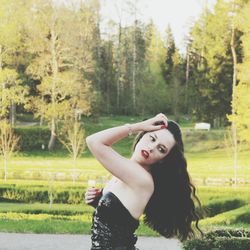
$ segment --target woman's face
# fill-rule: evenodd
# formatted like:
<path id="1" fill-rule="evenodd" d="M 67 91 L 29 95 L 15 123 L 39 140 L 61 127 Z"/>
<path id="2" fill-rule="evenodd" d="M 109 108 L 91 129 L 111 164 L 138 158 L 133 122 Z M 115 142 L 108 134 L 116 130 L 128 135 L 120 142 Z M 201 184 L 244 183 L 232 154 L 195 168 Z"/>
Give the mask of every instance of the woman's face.
<path id="1" fill-rule="evenodd" d="M 170 151 L 175 144 L 176 143 L 174 138 L 172 134 L 169 130 L 165 129 L 161 129 L 161 130 L 154 131 L 146 133 L 140 140 L 137 144 L 134 151 L 131 159 L 137 161 L 140 165 L 144 166 L 148 166 L 157 162 L 163 159 Z"/>

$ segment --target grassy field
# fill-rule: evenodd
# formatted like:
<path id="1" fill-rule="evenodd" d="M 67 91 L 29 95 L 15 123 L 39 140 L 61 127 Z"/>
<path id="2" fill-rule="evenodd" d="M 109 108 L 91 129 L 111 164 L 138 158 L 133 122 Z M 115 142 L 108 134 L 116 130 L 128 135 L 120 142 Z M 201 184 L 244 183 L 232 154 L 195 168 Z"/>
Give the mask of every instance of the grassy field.
<path id="1" fill-rule="evenodd" d="M 38 185 L 48 187 L 53 179 L 53 188 L 78 186 L 85 189 L 88 179 L 97 179 L 98 185 L 102 186 L 104 182 L 110 178 L 110 174 L 93 158 L 88 150 L 86 150 L 79 159 L 76 166 L 77 170 L 73 170 L 74 166 L 66 151 L 62 152 L 52 152 L 42 151 L 20 152 L 13 157 L 8 166 L 9 173 L 7 182 L 3 182 L 3 167 L 0 167 L 0 175 L 1 179 L 0 184 L 10 185 L 11 184 L 36 186 Z M 42 204 L 38 203 L 34 204 L 12 203 L 0 202 L 0 231 L 5 232 L 25 232 L 48 233 L 90 233 L 92 208 L 83 204 L 78 205 L 54 204 L 50 208 L 49 204 Z M 190 174 L 193 178 L 233 178 L 234 174 L 232 155 L 232 150 L 225 139 L 226 129 L 221 129 L 206 131 L 194 131 L 194 123 L 183 120 L 181 123 L 188 167 Z M 201 223 L 203 230 L 209 230 L 215 228 L 249 228 L 250 224 L 249 216 L 250 192 L 250 187 L 207 187 L 199 186 L 197 192 L 204 206 L 213 202 L 218 202 L 218 204 L 223 204 L 223 200 L 229 200 L 239 199 L 244 203 L 239 207 L 225 211 L 210 218 L 205 218 Z M 117 117 L 111 118 L 107 117 L 103 117 L 97 120 L 91 119 L 84 120 L 86 134 L 91 134 L 95 132 L 110 127 L 139 121 L 146 117 Z M 242 145 L 242 149 L 239 155 L 239 165 L 237 172 L 239 177 L 250 179 L 250 147 L 246 145 Z M 131 156 L 131 146 L 133 141 L 133 137 L 129 137 L 117 143 L 114 147 L 118 152 L 127 157 Z M 137 232 L 140 235 L 157 235 L 142 223 Z M 78 178 L 75 184 L 72 181 L 72 172 L 78 171 Z M 54 173 L 60 173 L 52 178 Z"/>
<path id="2" fill-rule="evenodd" d="M 232 154 L 232 149 L 228 144 L 228 140 L 225 140 L 226 130 L 222 129 L 207 131 L 194 131 L 194 123 L 184 120 L 180 123 L 183 131 L 183 138 L 185 146 L 186 157 L 188 162 L 188 168 L 191 176 L 198 178 L 212 177 L 227 178 L 233 177 L 234 173 Z M 9 163 L 9 179 L 37 179 L 45 172 L 55 172 L 66 173 L 68 179 L 70 179 L 70 173 L 75 166 L 69 157 L 67 151 L 61 152 L 56 152 L 40 151 L 38 152 L 33 151 L 29 152 L 20 152 L 13 157 Z M 106 128 L 123 124 L 127 122 L 134 122 L 142 120 L 142 117 L 117 117 L 113 118 L 103 117 L 97 120 L 89 119 L 84 121 L 86 132 L 87 135 Z M 91 178 L 96 175 L 109 177 L 109 173 L 91 156 L 90 152 L 86 149 L 77 162 L 76 168 L 87 178 Z M 239 164 L 237 172 L 240 177 L 250 178 L 250 146 L 243 145 L 239 155 Z M 114 147 L 118 152 L 127 157 L 130 157 L 133 137 L 129 137 L 124 139 L 117 143 Z M 0 177 L 3 176 L 3 168 L 0 168 Z M 2 162 L 0 166 L 4 166 Z"/>

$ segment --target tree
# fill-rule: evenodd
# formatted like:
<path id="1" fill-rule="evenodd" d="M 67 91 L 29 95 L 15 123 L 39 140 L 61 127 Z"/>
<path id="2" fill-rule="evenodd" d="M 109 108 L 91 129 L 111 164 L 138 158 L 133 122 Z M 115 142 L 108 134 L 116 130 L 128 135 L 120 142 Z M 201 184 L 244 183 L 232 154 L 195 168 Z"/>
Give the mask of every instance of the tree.
<path id="1" fill-rule="evenodd" d="M 168 106 L 168 90 L 165 83 L 163 72 L 163 66 L 164 64 L 166 51 L 162 40 L 159 32 L 153 24 L 153 22 L 146 27 L 145 36 L 145 49 L 146 47 L 143 75 L 142 80 L 140 85 L 140 93 L 138 90 L 138 108 L 142 114 L 150 114 L 164 111 Z"/>
<path id="2" fill-rule="evenodd" d="M 178 49 L 176 49 L 175 52 L 172 57 L 172 63 L 173 61 L 171 76 L 170 80 L 171 80 L 170 84 L 168 86 L 170 94 L 171 106 L 174 117 L 174 119 L 178 122 L 180 118 L 181 109 L 182 110 L 184 110 L 184 106 L 185 107 L 183 102 L 185 94 L 184 81 L 185 78 L 184 73 L 185 75 L 184 66 L 185 68 L 184 62 L 181 57 L 179 53 Z"/>
<path id="3" fill-rule="evenodd" d="M 78 120 L 74 119 L 74 121 L 71 121 L 65 124 L 61 131 L 59 138 L 59 139 L 69 152 L 71 156 L 74 163 L 75 168 L 76 166 L 76 161 L 78 156 L 82 153 L 85 148 L 85 139 L 84 141 L 85 136 L 85 132 L 81 125 L 81 124 Z"/>
<path id="4" fill-rule="evenodd" d="M 237 129 L 240 140 L 250 143 L 250 115 L 249 117 L 250 111 L 250 103 L 249 99 L 250 89 L 250 77 L 249 72 L 250 62 L 250 58 L 249 54 L 250 48 L 249 43 L 250 45 L 250 20 L 249 16 L 250 6 L 250 2 L 249 2 L 240 8 L 239 15 L 235 22 L 235 26 L 243 32 L 241 38 L 243 50 L 243 61 L 237 65 L 238 73 L 238 77 L 239 83 L 235 86 L 234 93 L 234 101 L 232 101 L 232 109 L 235 111 L 230 115 L 228 116 L 229 120 L 234 124 Z"/>
<path id="5" fill-rule="evenodd" d="M 8 120 L 5 119 L 0 121 L 0 151 L 2 158 L 3 156 L 4 164 L 4 179 L 6 182 L 8 173 L 7 170 L 8 166 L 8 162 L 10 159 L 13 153 L 17 148 L 19 137 L 14 134 L 10 124 L 9 124 Z"/>
<path id="6" fill-rule="evenodd" d="M 210 122 L 215 126 L 219 126 L 225 124 L 226 120 L 226 115 L 230 110 L 230 105 L 232 89 L 231 81 L 233 73 L 232 71 L 233 65 L 232 55 L 230 46 L 231 34 L 231 23 L 229 14 L 230 10 L 230 4 L 221 0 L 219 0 L 216 4 L 213 11 L 208 11 L 206 8 L 198 22 L 196 22 L 191 32 L 191 45 L 190 50 L 191 54 L 190 67 L 194 69 L 189 82 L 192 86 L 193 97 L 195 101 L 193 107 L 193 111 L 197 118 Z M 239 32 L 236 35 L 236 49 L 240 59 Z"/>
<path id="7" fill-rule="evenodd" d="M 27 87 L 21 85 L 21 81 L 18 79 L 18 75 L 16 71 L 13 69 L 5 68 L 1 70 L 0 71 L 0 99 L 1 105 L 0 116 L 1 118 L 5 118 L 9 113 L 10 112 L 10 108 L 14 103 L 18 104 L 25 103 L 26 101 L 26 95 L 28 94 L 28 90 Z"/>
<path id="8" fill-rule="evenodd" d="M 16 64 L 17 58 L 15 55 L 18 54 L 18 49 L 21 43 L 21 29 L 20 24 L 22 21 L 21 16 L 20 9 L 23 11 L 22 2 L 18 2 L 11 0 L 10 1 L 2 0 L 0 6 L 0 31 L 1 29 L 0 36 L 0 107 L 1 105 L 0 116 L 1 118 L 5 118 L 11 114 L 10 120 L 12 125 L 14 125 L 14 112 L 9 111 L 13 111 L 13 107 L 17 104 L 25 103 L 27 100 L 25 98 L 28 92 L 28 88 L 22 85 L 21 81 L 18 74 L 17 69 L 18 65 Z"/>
<path id="9" fill-rule="evenodd" d="M 29 49 L 34 59 L 27 69 L 27 72 L 35 79 L 41 82 L 37 87 L 38 91 L 38 96 L 31 98 L 30 107 L 35 113 L 36 117 L 42 117 L 49 122 L 51 133 L 48 149 L 52 150 L 55 142 L 58 123 L 59 119 L 65 119 L 75 113 L 80 111 L 84 114 L 89 115 L 90 113 L 92 98 L 95 93 L 91 93 L 91 84 L 87 74 L 93 69 L 92 56 L 92 48 L 91 43 L 93 27 L 90 9 L 82 1 L 79 9 L 67 9 L 56 5 L 51 1 L 40 0 L 37 4 L 32 14 L 32 26 L 30 26 Z"/>
<path id="10" fill-rule="evenodd" d="M 166 31 L 166 44 L 165 44 L 167 52 L 166 53 L 166 58 L 164 66 L 164 74 L 166 81 L 167 84 L 170 84 L 172 76 L 172 72 L 174 65 L 173 59 L 176 49 L 175 43 L 172 31 L 170 25 L 168 25 Z"/>
<path id="11" fill-rule="evenodd" d="M 71 157 L 73 162 L 74 167 L 71 172 L 73 181 L 75 183 L 77 177 L 78 177 L 79 173 L 78 173 L 76 168 L 77 164 L 77 159 L 81 154 L 85 148 L 85 132 L 83 128 L 81 127 L 81 123 L 76 119 L 74 119 L 64 125 L 58 138 L 60 141 L 66 148 L 70 154 Z M 72 123 L 73 121 L 73 125 L 72 127 Z"/>
<path id="12" fill-rule="evenodd" d="M 115 77 L 114 60 L 114 56 L 113 52 L 114 48 L 114 43 L 111 38 L 106 41 L 102 41 L 99 49 L 98 56 L 96 56 L 96 68 L 94 76 L 96 79 L 92 82 L 96 83 L 95 89 L 99 95 L 98 109 L 98 113 L 107 114 L 111 114 L 116 111 L 116 107 L 117 101 L 119 104 L 119 97 L 116 98 L 116 94 L 118 93 L 116 86 L 119 86 L 119 84 L 115 85 Z"/>
<path id="13" fill-rule="evenodd" d="M 184 63 L 182 59 L 178 49 L 176 48 L 174 39 L 170 25 L 168 25 L 166 32 L 166 40 L 165 44 L 166 50 L 166 57 L 164 67 L 163 65 L 163 70 L 166 83 L 166 87 L 168 91 L 168 95 L 170 111 L 174 116 L 176 121 L 180 120 L 179 119 L 179 116 L 180 110 L 186 106 L 180 107 L 183 102 L 184 91 L 182 90 L 185 90 L 182 85 L 183 85 L 185 79 L 184 76 Z"/>
<path id="14" fill-rule="evenodd" d="M 233 62 L 233 68 L 232 89 L 232 112 L 230 121 L 231 121 L 232 140 L 233 142 L 233 153 L 234 167 L 235 183 L 235 187 L 237 184 L 237 180 L 238 158 L 238 151 L 239 143 L 238 132 L 239 124 L 237 124 L 236 118 L 235 120 L 236 112 L 236 107 L 240 108 L 242 104 L 240 99 L 240 102 L 239 100 L 239 96 L 241 100 L 243 96 L 243 101 L 246 101 L 242 92 L 242 86 L 239 87 L 236 92 L 237 84 L 237 74 L 238 76 L 237 68 L 238 58 L 237 51 L 236 34 L 237 30 L 235 26 L 236 26 L 237 19 L 239 15 L 239 9 L 241 9 L 243 3 L 244 2 L 240 0 L 240 1 L 233 0 L 229 2 L 231 5 L 231 10 L 230 14 L 231 18 L 231 38 L 230 45 L 232 54 Z M 240 111 L 238 108 L 238 114 L 242 115 Z M 239 102 L 236 104 L 237 100 Z"/>

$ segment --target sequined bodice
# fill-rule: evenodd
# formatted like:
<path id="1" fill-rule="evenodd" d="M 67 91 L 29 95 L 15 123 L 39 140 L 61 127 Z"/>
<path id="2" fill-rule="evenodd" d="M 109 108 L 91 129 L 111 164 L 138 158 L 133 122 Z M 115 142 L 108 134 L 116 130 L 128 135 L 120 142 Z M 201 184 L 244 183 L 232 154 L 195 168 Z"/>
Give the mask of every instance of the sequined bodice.
<path id="1" fill-rule="evenodd" d="M 129 250 L 136 249 L 134 246 L 138 238 L 133 234 L 139 225 L 139 221 L 132 216 L 127 209 L 115 195 L 111 192 L 108 192 L 103 195 L 99 201 L 98 205 L 93 214 L 92 226 L 91 230 L 92 236 L 91 235 L 92 243 L 92 250 Z"/>

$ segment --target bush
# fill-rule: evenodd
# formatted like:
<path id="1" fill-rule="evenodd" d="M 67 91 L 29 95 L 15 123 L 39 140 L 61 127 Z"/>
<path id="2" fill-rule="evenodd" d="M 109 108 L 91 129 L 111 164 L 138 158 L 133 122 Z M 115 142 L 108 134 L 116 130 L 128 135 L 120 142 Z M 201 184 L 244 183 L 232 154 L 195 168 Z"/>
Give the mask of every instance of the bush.
<path id="1" fill-rule="evenodd" d="M 229 237 L 227 238 L 234 237 L 240 237 L 245 238 L 243 237 L 250 238 L 250 231 L 246 230 L 234 229 L 230 229 L 226 230 L 220 229 L 222 230 L 218 230 L 212 231 L 206 234 L 206 237 L 212 238 L 215 237 Z"/>
<path id="2" fill-rule="evenodd" d="M 202 239 L 197 239 L 186 241 L 184 244 L 184 249 L 189 250 L 212 250 L 210 249 L 217 250 L 249 250 L 250 248 L 250 231 L 242 230 L 217 230 L 215 231 L 210 232 Z"/>
<path id="3" fill-rule="evenodd" d="M 197 240 L 188 241 L 188 242 L 184 244 L 184 249 L 189 250 L 249 250 L 250 248 L 250 239 L 248 238 L 238 238 L 234 237 L 229 239 L 230 238 L 226 238 L 222 237 L 221 238 L 217 238 L 213 240 L 209 239 Z"/>
<path id="4" fill-rule="evenodd" d="M 207 212 L 208 213 L 207 215 L 208 217 L 212 217 L 218 214 L 235 209 L 240 207 L 246 204 L 247 203 L 243 200 L 239 199 L 220 199 L 222 200 L 218 200 L 211 202 L 204 206 L 204 208 Z"/>
<path id="5" fill-rule="evenodd" d="M 213 249 L 224 250 L 249 250 L 250 248 L 250 239 L 244 238 L 238 238 L 235 237 L 231 238 L 220 238 L 215 240 Z"/>
<path id="6" fill-rule="evenodd" d="M 23 202 L 32 203 L 36 202 L 45 203 L 49 203 L 50 201 L 49 197 L 50 193 L 49 191 L 49 187 L 31 187 L 33 186 L 25 187 L 19 187 L 14 185 L 6 187 L 7 186 L 0 186 L 0 200 L 6 200 L 14 202 Z M 69 188 L 65 189 L 61 188 L 52 191 L 53 202 L 57 203 L 74 204 L 79 204 L 83 203 L 84 198 L 85 188 L 81 188 L 77 187 L 79 188 Z"/>
<path id="7" fill-rule="evenodd" d="M 244 214 L 240 215 L 237 217 L 235 222 L 238 223 L 249 223 L 250 225 L 250 211 Z"/>
<path id="8" fill-rule="evenodd" d="M 239 208 L 228 211 L 217 215 L 213 217 L 206 218 L 200 221 L 200 225 L 206 226 L 219 225 L 232 225 L 236 223 L 239 217 L 242 221 L 243 220 L 242 216 L 246 214 L 249 214 L 250 204 L 248 204 Z M 245 224 L 245 221 L 244 222 Z"/>
<path id="9" fill-rule="evenodd" d="M 47 145 L 49 141 L 50 137 L 50 132 L 49 128 L 45 127 L 16 127 L 15 129 L 14 127 L 14 132 L 19 136 L 20 136 L 19 146 L 19 150 L 22 151 L 27 151 L 42 150 L 42 145 L 46 146 L 45 147 L 45 151 L 47 149 Z M 56 139 L 55 148 L 56 149 L 62 149 L 63 145 L 57 140 Z"/>

